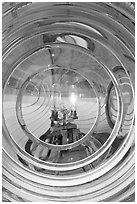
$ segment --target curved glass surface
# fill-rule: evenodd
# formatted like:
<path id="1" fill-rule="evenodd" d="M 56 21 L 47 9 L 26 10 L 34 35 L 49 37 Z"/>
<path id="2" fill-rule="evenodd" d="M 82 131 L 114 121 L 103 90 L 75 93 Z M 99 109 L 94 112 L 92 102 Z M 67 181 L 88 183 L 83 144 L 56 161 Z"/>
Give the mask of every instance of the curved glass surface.
<path id="1" fill-rule="evenodd" d="M 33 3 L 3 3 L 3 107 L 3 201 L 18 201 L 22 202 L 33 201 L 45 202 L 50 201 L 89 201 L 93 202 L 101 201 L 105 202 L 118 201 L 134 201 L 134 195 L 134 86 L 135 82 L 134 51 L 134 3 L 77 3 L 73 2 L 63 3 L 53 2 Z"/>

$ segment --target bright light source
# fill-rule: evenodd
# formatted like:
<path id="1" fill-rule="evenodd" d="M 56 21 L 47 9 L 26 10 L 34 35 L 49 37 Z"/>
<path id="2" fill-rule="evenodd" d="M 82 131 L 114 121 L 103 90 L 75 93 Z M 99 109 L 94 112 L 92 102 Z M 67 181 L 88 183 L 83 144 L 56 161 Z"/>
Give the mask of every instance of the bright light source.
<path id="1" fill-rule="evenodd" d="M 70 96 L 70 101 L 73 106 L 75 106 L 77 100 L 77 96 L 73 91 Z"/>

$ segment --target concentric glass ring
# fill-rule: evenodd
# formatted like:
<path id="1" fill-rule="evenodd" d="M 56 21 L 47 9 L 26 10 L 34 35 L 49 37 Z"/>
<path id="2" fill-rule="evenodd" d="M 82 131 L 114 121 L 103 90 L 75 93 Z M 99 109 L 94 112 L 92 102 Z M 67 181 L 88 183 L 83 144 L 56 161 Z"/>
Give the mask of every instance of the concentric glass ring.
<path id="1" fill-rule="evenodd" d="M 41 3 L 33 3 L 21 2 L 19 3 L 3 3 L 3 10 L 3 201 L 82 201 L 108 201 L 134 201 L 134 195 L 134 87 L 135 81 L 134 76 L 135 72 L 134 63 L 134 4 L 126 3 L 68 3 L 49 2 Z"/>

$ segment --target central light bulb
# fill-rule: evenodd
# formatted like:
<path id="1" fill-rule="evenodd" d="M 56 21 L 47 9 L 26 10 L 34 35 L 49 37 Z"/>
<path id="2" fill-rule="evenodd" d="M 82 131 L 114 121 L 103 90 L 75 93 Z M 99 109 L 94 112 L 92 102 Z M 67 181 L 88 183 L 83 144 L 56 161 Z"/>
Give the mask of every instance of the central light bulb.
<path id="1" fill-rule="evenodd" d="M 78 90 L 76 86 L 77 85 L 72 84 L 69 89 L 69 100 L 71 107 L 72 110 L 76 110 L 77 103 L 78 97 Z"/>
<path id="2" fill-rule="evenodd" d="M 77 94 L 73 92 L 70 94 L 70 103 L 72 104 L 73 108 L 75 108 L 77 100 Z"/>

